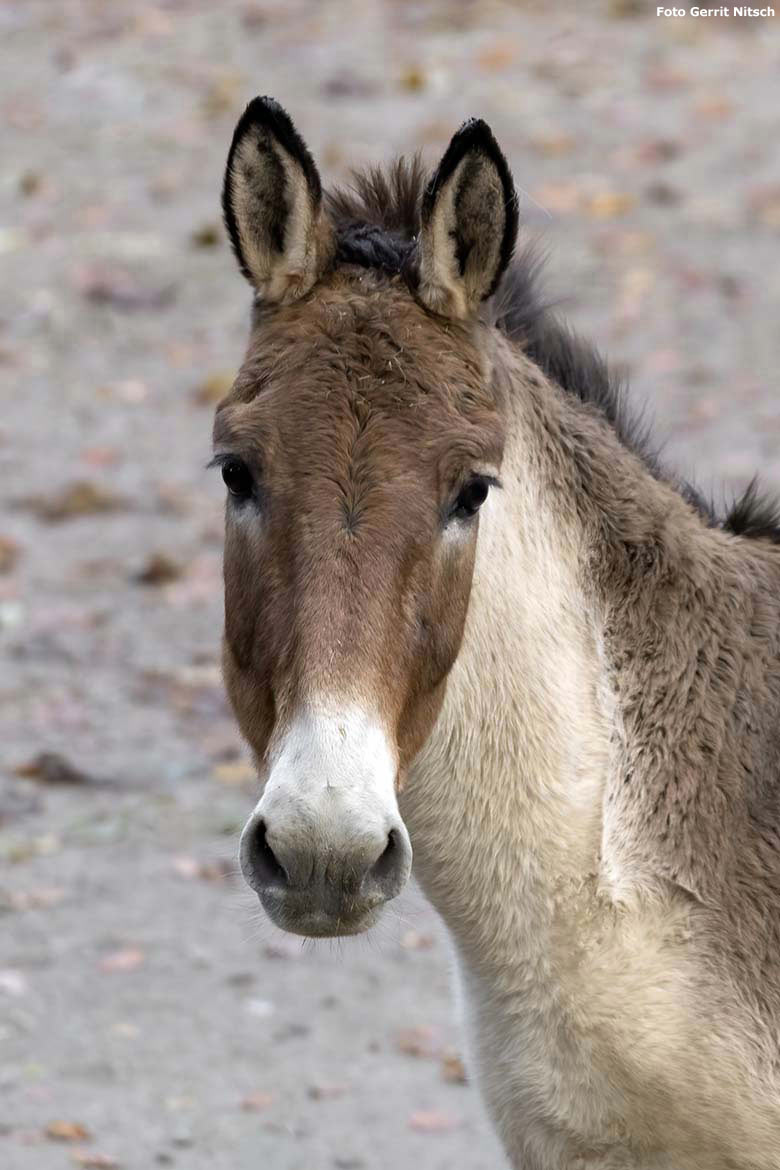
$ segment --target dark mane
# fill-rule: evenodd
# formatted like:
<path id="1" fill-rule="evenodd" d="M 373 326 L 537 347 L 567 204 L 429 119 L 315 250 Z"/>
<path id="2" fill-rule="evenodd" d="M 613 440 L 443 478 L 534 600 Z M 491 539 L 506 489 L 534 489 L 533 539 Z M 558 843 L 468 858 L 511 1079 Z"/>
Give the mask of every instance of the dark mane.
<path id="1" fill-rule="evenodd" d="M 780 545 L 780 502 L 760 493 L 755 478 L 722 517 L 692 485 L 674 478 L 661 465 L 647 421 L 630 407 L 625 379 L 610 369 L 596 349 L 570 329 L 540 292 L 540 280 L 544 257 L 532 246 L 524 248 L 515 258 L 491 302 L 491 315 L 497 327 L 510 339 L 515 340 L 548 377 L 567 392 L 600 411 L 623 445 L 640 457 L 653 476 L 671 483 L 700 514 L 707 524 L 747 538 L 768 540 Z M 354 174 L 352 186 L 328 191 L 325 198 L 337 235 L 336 262 L 378 269 L 392 275 L 411 272 L 420 224 L 420 206 L 428 175 L 418 154 L 409 159 L 401 157 L 385 170 L 373 167 Z"/>
<path id="2" fill-rule="evenodd" d="M 374 166 L 353 174 L 353 186 L 326 192 L 327 206 L 337 231 L 337 260 L 383 270 L 393 274 L 402 271 L 415 250 L 415 243 L 420 224 L 420 205 L 427 176 L 420 157 L 416 155 L 409 159 L 401 157 L 384 170 Z"/>

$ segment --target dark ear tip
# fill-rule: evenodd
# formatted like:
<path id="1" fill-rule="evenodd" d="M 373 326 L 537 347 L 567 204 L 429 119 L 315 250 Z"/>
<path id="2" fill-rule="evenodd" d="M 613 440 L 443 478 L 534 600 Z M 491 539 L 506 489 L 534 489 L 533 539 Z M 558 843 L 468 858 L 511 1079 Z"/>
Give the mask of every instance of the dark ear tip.
<path id="1" fill-rule="evenodd" d="M 281 124 L 287 132 L 295 132 L 292 120 L 287 112 L 277 100 L 269 96 L 256 96 L 247 105 L 239 121 L 244 128 L 250 124 L 267 126 L 272 129 Z"/>
<path id="2" fill-rule="evenodd" d="M 491 142 L 495 142 L 495 138 L 489 125 L 484 119 L 476 117 L 471 117 L 464 121 L 454 136 L 453 141 L 459 140 L 463 137 L 468 139 L 476 144 L 481 140 L 486 140 Z"/>
<path id="3" fill-rule="evenodd" d="M 503 153 L 488 123 L 480 118 L 470 118 L 463 123 L 453 137 L 444 158 L 452 152 L 458 160 L 469 151 L 481 151 L 498 164 L 501 169 L 508 169 Z"/>
<path id="4" fill-rule="evenodd" d="M 259 127 L 271 134 L 290 155 L 299 163 L 305 174 L 314 199 L 318 204 L 321 197 L 321 181 L 316 165 L 306 145 L 296 129 L 290 116 L 281 104 L 271 96 L 257 96 L 249 102 L 236 125 L 228 157 L 228 172 L 236 148 L 247 131 L 252 127 Z"/>
<path id="5" fill-rule="evenodd" d="M 480 118 L 470 118 L 464 122 L 452 138 L 436 172 L 424 192 L 422 211 L 423 219 L 427 218 L 437 193 L 467 153 L 480 152 L 488 157 L 496 167 L 501 179 L 510 216 L 514 217 L 514 231 L 516 231 L 517 197 L 508 163 L 488 123 Z"/>
<path id="6" fill-rule="evenodd" d="M 482 295 L 482 300 L 492 295 L 509 263 L 515 246 L 519 222 L 519 205 L 516 191 L 508 163 L 490 127 L 482 118 L 472 118 L 463 123 L 453 137 L 435 173 L 424 191 L 421 208 L 421 226 L 425 230 L 433 213 L 439 194 L 466 156 L 481 156 L 486 163 L 495 169 L 503 191 L 504 221 L 498 263 L 490 281 Z"/>

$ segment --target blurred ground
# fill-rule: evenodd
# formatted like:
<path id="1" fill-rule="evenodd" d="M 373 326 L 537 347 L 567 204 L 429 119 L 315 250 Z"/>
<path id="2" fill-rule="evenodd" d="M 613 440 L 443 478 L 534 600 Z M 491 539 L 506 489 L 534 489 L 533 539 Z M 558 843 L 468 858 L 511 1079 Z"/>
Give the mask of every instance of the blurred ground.
<path id="1" fill-rule="evenodd" d="M 479 113 L 490 121 L 514 163 L 530 231 L 545 233 L 552 253 L 551 284 L 574 322 L 629 368 L 636 393 L 650 402 L 671 460 L 715 492 L 744 485 L 754 470 L 779 487 L 780 359 L 780 22 L 659 21 L 651 4 L 345 3 L 171 0 L 167 3 L 18 0 L 0 6 L 0 107 L 5 127 L 1 189 L 0 421 L 0 1164 L 8 1170 L 61 1170 L 65 1167 L 312 1170 L 488 1170 L 502 1163 L 472 1089 L 459 1084 L 445 946 L 429 909 L 411 895 L 372 942 L 302 948 L 262 923 L 233 871 L 237 831 L 253 801 L 253 782 L 226 709 L 219 680 L 221 483 L 207 471 L 212 400 L 221 395 L 243 351 L 249 301 L 219 227 L 217 194 L 236 115 L 255 92 L 274 94 L 287 105 L 329 177 L 345 177 L 348 165 L 422 147 L 434 163 L 463 116 Z M 77 772 L 70 775 L 40 752 L 58 752 Z"/>

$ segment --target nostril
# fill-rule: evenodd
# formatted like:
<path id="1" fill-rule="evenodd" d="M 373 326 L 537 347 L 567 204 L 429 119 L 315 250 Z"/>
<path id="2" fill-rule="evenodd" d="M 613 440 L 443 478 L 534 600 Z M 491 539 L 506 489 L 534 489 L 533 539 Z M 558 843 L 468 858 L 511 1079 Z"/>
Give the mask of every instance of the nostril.
<path id="1" fill-rule="evenodd" d="M 285 886 L 289 884 L 287 872 L 276 857 L 267 839 L 267 828 L 264 820 L 259 820 L 251 840 L 250 860 L 253 871 L 253 876 L 257 884 L 265 888 L 272 885 Z"/>
<path id="2" fill-rule="evenodd" d="M 384 901 L 393 898 L 401 892 L 409 877 L 411 866 L 411 848 L 405 829 L 396 827 L 388 832 L 384 849 L 366 874 L 362 886 L 363 893 L 370 897 L 378 896 Z"/>
<path id="3" fill-rule="evenodd" d="M 371 876 L 380 881 L 394 875 L 397 868 L 398 838 L 395 830 L 391 830 L 388 834 L 387 843 L 384 850 L 371 869 Z"/>

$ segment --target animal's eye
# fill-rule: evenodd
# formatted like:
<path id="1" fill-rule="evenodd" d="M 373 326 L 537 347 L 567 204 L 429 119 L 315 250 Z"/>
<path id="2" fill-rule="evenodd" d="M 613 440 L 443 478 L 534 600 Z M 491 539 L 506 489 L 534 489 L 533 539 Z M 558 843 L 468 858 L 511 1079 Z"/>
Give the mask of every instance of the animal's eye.
<path id="1" fill-rule="evenodd" d="M 463 486 L 454 504 L 451 515 L 460 519 L 465 519 L 474 516 L 487 497 L 489 491 L 490 483 L 485 477 L 475 476 Z"/>
<path id="2" fill-rule="evenodd" d="M 253 489 L 253 480 L 250 472 L 246 465 L 239 459 L 231 458 L 222 465 L 222 477 L 231 495 L 240 499 L 244 499 L 252 495 Z"/>

